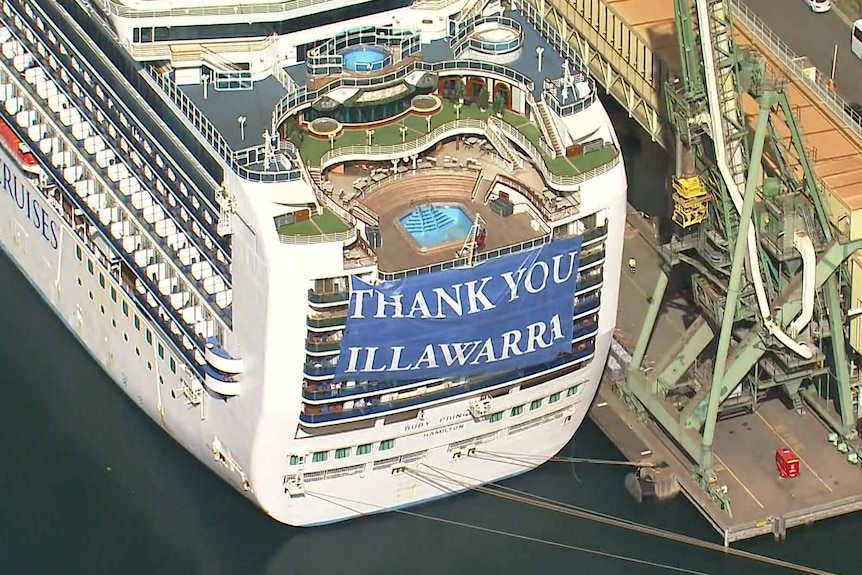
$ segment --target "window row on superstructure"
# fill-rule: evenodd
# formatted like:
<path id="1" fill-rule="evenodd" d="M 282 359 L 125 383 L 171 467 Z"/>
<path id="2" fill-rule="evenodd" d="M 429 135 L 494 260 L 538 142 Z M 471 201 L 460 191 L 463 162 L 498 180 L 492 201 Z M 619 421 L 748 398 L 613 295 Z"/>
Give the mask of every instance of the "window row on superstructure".
<path id="1" fill-rule="evenodd" d="M 133 298 L 129 292 L 131 288 L 123 282 L 121 276 L 112 278 L 123 288 L 119 290 L 108 280 L 109 274 L 102 270 L 110 266 L 110 262 L 102 261 L 97 265 L 94 260 L 102 260 L 97 248 L 85 255 L 84 251 L 80 245 L 75 245 L 75 258 L 84 266 L 90 276 L 97 277 L 100 288 L 108 292 L 111 302 L 120 309 L 123 317 L 130 318 L 136 332 L 144 333 L 144 340 L 148 346 L 155 349 L 155 353 L 159 360 L 167 360 L 170 372 L 176 375 L 178 371 L 177 360 L 161 341 L 156 341 L 158 338 L 146 324 L 149 320 L 144 319 L 137 313 L 135 305 L 129 303 Z M 99 312 L 104 316 L 109 314 L 104 304 L 99 304 Z M 111 325 L 114 329 L 118 329 L 117 321 L 113 317 L 116 313 L 111 313 Z M 122 337 L 124 342 L 129 343 L 129 334 L 123 330 Z M 96 299 L 92 290 L 88 290 L 88 298 L 91 302 Z M 76 281 L 78 287 L 83 287 L 82 277 L 78 274 Z M 148 371 L 152 371 L 153 367 L 151 361 L 146 361 Z M 141 357 L 141 351 L 136 345 L 135 350 L 136 356 Z M 164 383 L 163 377 L 159 376 L 160 385 Z"/>
<path id="2" fill-rule="evenodd" d="M 538 422 L 544 421 L 548 414 L 544 414 L 536 418 L 528 418 L 518 424 L 513 423 L 521 420 L 525 414 L 532 414 L 546 407 L 551 408 L 563 399 L 576 397 L 580 390 L 580 385 L 574 385 L 551 393 L 543 397 L 499 411 L 493 412 L 485 418 L 485 423 L 491 425 L 498 424 L 503 421 L 512 422 L 514 428 L 519 431 Z M 390 438 L 373 442 L 327 450 L 321 450 L 306 454 L 297 454 L 289 455 L 287 459 L 289 465 L 293 467 L 321 464 L 331 460 L 344 460 L 354 457 L 371 456 L 375 453 L 382 453 L 395 449 L 398 438 Z M 462 447 L 487 442 L 488 436 L 484 434 L 480 434 L 475 437 L 451 444 L 449 451 L 452 452 Z"/>
<path id="3" fill-rule="evenodd" d="M 131 45 L 152 43 L 199 42 L 238 39 L 261 38 L 274 34 L 283 35 L 324 26 L 333 22 L 346 21 L 374 15 L 411 5 L 414 0 L 376 0 L 354 5 L 328 8 L 318 12 L 296 17 L 290 17 L 280 21 L 258 22 L 236 22 L 220 24 L 194 25 L 182 25 L 177 22 L 170 25 L 154 26 L 135 26 L 132 30 Z M 176 17 L 187 19 L 193 13 L 188 10 L 177 10 Z M 199 14 L 207 8 L 201 7 L 193 11 Z M 141 13 L 146 16 L 147 10 L 142 9 Z"/>

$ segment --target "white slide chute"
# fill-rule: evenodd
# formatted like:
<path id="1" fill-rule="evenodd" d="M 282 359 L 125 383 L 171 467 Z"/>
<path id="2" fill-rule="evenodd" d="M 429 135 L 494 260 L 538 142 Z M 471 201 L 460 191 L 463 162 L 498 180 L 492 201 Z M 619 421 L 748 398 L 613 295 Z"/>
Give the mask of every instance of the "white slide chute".
<path id="1" fill-rule="evenodd" d="M 737 211 L 742 214 L 745 180 L 741 177 L 739 182 L 734 179 L 728 160 L 733 161 L 736 166 L 745 165 L 741 147 L 736 147 L 731 158 L 727 157 L 729 149 L 724 131 L 724 119 L 721 107 L 728 107 L 731 113 L 736 106 L 736 87 L 732 81 L 725 81 L 721 87 L 724 93 L 720 94 L 713 53 L 713 39 L 708 32 L 700 36 L 705 77 L 709 106 L 711 135 L 715 146 L 716 163 Z M 748 222 L 746 264 L 754 284 L 759 309 L 764 325 L 770 333 L 784 345 L 805 359 L 813 358 L 813 349 L 805 342 L 798 342 L 792 337 L 784 332 L 772 319 L 770 302 L 761 275 L 757 240 L 753 222 Z M 800 240 L 797 248 L 803 255 L 803 279 L 810 275 L 811 291 L 809 295 L 803 290 L 803 298 L 810 295 L 810 302 L 803 300 L 803 312 L 791 328 L 798 324 L 805 327 L 813 314 L 814 262 L 812 247 L 811 263 L 805 260 L 804 241 Z M 698 24 L 700 31 L 712 30 L 707 0 L 696 0 Z M 724 3 L 716 5 L 723 11 Z M 810 245 L 810 240 L 805 234 L 805 239 Z M 810 313 L 806 317 L 806 312 L 810 306 Z M 793 245 L 797 245 L 796 238 Z"/>

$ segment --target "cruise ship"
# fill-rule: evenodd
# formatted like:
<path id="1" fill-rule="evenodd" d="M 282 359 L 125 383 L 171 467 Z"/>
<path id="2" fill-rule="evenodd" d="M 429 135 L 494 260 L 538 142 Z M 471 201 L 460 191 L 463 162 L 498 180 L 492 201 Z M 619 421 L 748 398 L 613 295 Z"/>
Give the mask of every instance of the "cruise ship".
<path id="1" fill-rule="evenodd" d="M 546 24 L 538 1 L 432 0 L 2 0 L 0 23 L 0 159 L 2 166 L 0 245 L 90 354 L 133 401 L 176 441 L 270 517 L 293 526 L 321 525 L 434 500 L 528 471 L 560 452 L 581 425 L 597 390 L 615 328 L 627 185 L 618 139 L 582 61 L 557 31 Z"/>

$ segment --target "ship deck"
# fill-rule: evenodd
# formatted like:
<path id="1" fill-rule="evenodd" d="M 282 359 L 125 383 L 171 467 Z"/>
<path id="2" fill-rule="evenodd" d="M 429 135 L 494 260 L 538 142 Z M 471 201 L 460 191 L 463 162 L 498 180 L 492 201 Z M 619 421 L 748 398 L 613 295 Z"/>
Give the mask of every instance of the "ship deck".
<path id="1" fill-rule="evenodd" d="M 255 81 L 252 90 L 232 90 L 218 91 L 209 85 L 204 98 L 204 87 L 200 85 L 184 85 L 181 89 L 225 139 L 232 149 L 238 150 L 262 143 L 262 133 L 271 128 L 272 112 L 279 101 L 287 94 L 287 89 L 277 80 L 271 76 L 263 80 Z M 523 43 L 518 59 L 503 65 L 513 70 L 525 74 L 533 80 L 533 96 L 539 98 L 544 81 L 561 77 L 564 57 L 551 46 L 526 19 L 519 11 L 507 11 L 505 16 L 520 22 L 523 32 Z M 421 44 L 418 56 L 424 61 L 432 63 L 455 59 L 447 37 Z M 307 75 L 305 62 L 283 68 L 298 87 L 306 86 L 311 89 L 319 86 L 321 79 L 312 81 Z M 537 48 L 542 48 L 542 67 L 538 70 Z M 240 116 L 245 118 L 243 129 L 237 121 Z M 360 77 L 370 75 L 357 73 Z"/>
<path id="2" fill-rule="evenodd" d="M 472 219 L 478 213 L 484 221 L 487 235 L 484 251 L 492 251 L 539 238 L 548 234 L 540 227 L 533 225 L 533 217 L 528 213 L 516 213 L 509 216 L 500 215 L 483 203 L 473 202 L 471 196 L 480 174 L 490 182 L 499 170 L 496 165 L 481 159 L 486 152 L 477 153 L 454 143 L 447 143 L 424 157 L 437 159 L 437 164 L 442 166 L 446 156 L 454 160 L 453 165 L 464 165 L 468 158 L 480 163 L 482 170 L 459 168 L 427 168 L 403 173 L 405 177 L 383 181 L 381 186 L 364 193 L 361 198 L 362 206 L 374 212 L 379 218 L 382 244 L 374 250 L 381 272 L 392 273 L 440 264 L 457 258 L 456 252 L 463 246 L 463 238 L 424 250 L 407 234 L 399 222 L 400 218 L 410 211 L 428 204 L 458 205 Z M 528 170 L 518 170 L 517 179 L 525 184 L 542 187 L 539 175 Z M 327 176 L 337 189 L 352 185 L 352 175 L 331 173 Z"/>

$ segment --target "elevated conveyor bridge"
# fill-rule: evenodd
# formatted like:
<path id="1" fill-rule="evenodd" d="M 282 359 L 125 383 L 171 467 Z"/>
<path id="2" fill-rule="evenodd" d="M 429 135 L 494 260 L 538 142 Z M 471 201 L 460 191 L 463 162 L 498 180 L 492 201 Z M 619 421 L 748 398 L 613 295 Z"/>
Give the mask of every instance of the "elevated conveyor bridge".
<path id="1" fill-rule="evenodd" d="M 523 0 L 516 4 L 524 11 L 538 11 L 539 20 L 573 46 L 583 62 L 588 63 L 590 72 L 648 133 L 656 141 L 666 147 L 672 147 L 670 127 L 667 123 L 663 84 L 682 73 L 674 18 L 673 0 Z M 862 211 L 853 220 L 853 213 L 862 209 L 862 127 L 854 119 L 839 96 L 827 88 L 825 78 L 806 69 L 799 58 L 754 14 L 741 2 L 734 0 L 731 4 L 733 8 L 736 42 L 739 47 L 755 50 L 765 61 L 770 77 L 787 80 L 786 90 L 816 174 L 828 196 L 831 218 L 841 232 L 854 236 L 862 236 Z M 756 100 L 746 95 L 746 114 L 752 133 L 757 110 Z M 791 134 L 778 134 L 780 138 L 788 142 Z M 860 228 L 851 235 L 851 226 Z"/>

